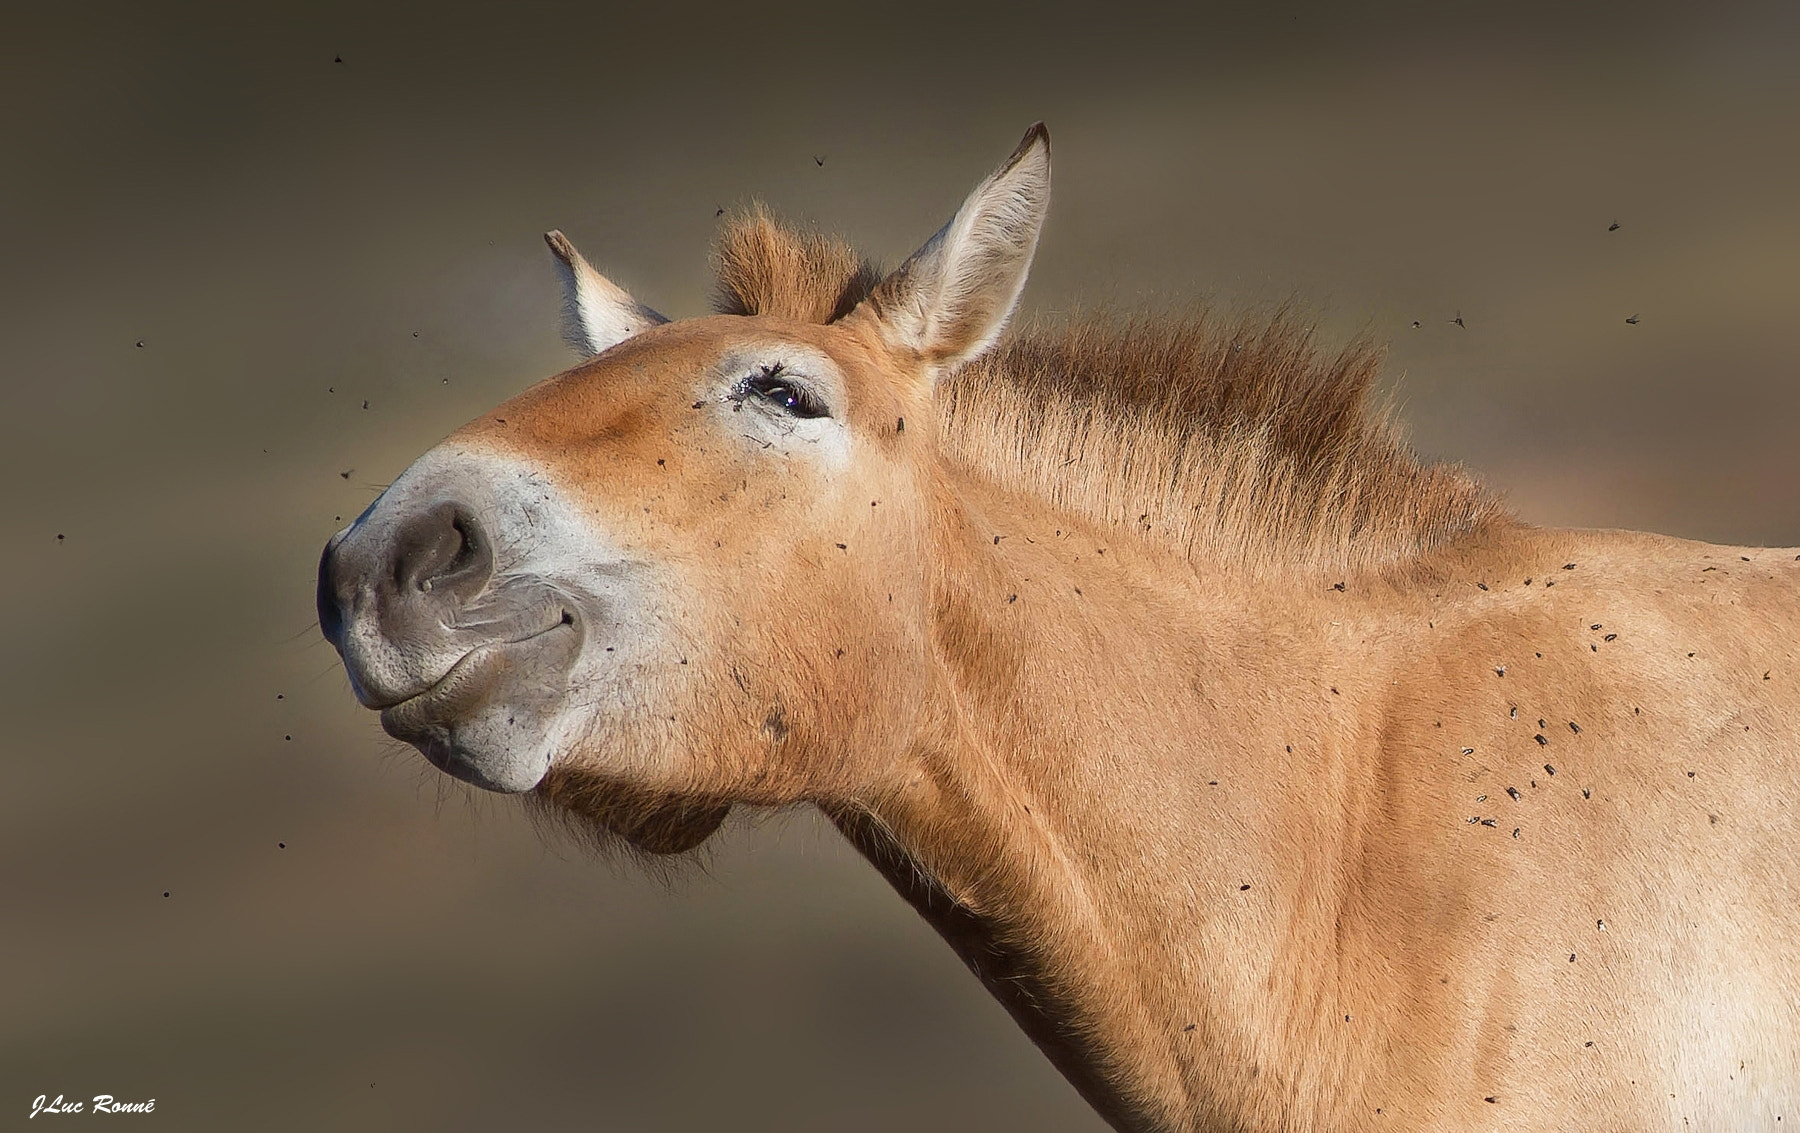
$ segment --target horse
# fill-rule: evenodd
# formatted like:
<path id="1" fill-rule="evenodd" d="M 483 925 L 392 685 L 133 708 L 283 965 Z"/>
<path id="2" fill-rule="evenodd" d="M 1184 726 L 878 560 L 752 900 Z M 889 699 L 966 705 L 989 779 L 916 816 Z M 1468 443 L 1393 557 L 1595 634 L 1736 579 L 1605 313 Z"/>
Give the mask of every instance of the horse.
<path id="1" fill-rule="evenodd" d="M 559 231 L 545 236 L 564 284 L 566 333 L 585 361 L 505 402 L 423 454 L 323 550 L 318 615 L 360 702 L 440 769 L 647 857 L 694 850 L 736 809 L 815 805 L 944 939 L 1101 1116 L 1119 1130 L 1777 1129 L 1800 1122 L 1800 879 L 1792 841 L 1800 781 L 1800 554 L 1616 531 L 1542 529 L 1520 520 L 1459 466 L 1423 461 L 1369 396 L 1381 359 L 1366 341 L 1328 351 L 1290 314 L 1241 320 L 1103 317 L 1009 329 L 1050 203 L 1050 144 L 1040 123 L 922 247 L 886 275 L 836 239 L 783 226 L 758 207 L 729 220 L 717 248 L 717 312 L 672 322 L 599 274 Z"/>

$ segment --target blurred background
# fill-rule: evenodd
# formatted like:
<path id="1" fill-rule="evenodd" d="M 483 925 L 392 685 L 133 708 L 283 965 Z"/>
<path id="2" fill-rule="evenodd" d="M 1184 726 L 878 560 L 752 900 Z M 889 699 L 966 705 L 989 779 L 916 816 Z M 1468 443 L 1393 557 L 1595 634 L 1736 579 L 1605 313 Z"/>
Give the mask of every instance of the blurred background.
<path id="1" fill-rule="evenodd" d="M 0 810 L 0 1119 L 23 1122 L 38 1093 L 155 1101 L 155 1124 L 191 1130 L 1099 1129 L 1098 1122 L 916 916 L 810 815 L 733 822 L 706 868 L 663 883 L 535 832 L 515 804 L 453 783 L 383 736 L 312 624 L 317 551 L 417 454 L 466 419 L 566 364 L 543 229 L 559 225 L 610 275 L 670 315 L 702 312 L 715 211 L 753 197 L 850 237 L 890 266 L 923 241 L 1037 118 L 1056 140 L 1056 200 L 1024 309 L 1045 317 L 1102 306 L 1265 310 L 1292 301 L 1333 345 L 1365 332 L 1391 345 L 1388 383 L 1424 452 L 1468 463 L 1535 523 L 1643 527 L 1721 542 L 1800 544 L 1800 5 L 1414 2 L 1194 4 L 1174 14 L 1121 3 L 1063 10 L 917 1 L 886 7 L 355 4 L 49 5 L 11 12 L 0 53 L 0 477 L 5 486 L 4 791 Z"/>

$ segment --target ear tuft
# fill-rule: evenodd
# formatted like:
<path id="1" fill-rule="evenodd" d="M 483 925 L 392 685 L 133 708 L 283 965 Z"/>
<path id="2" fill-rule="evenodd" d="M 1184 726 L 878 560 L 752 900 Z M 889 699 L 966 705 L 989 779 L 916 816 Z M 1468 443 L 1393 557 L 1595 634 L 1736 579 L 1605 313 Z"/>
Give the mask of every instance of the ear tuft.
<path id="1" fill-rule="evenodd" d="M 565 340 L 584 357 L 593 357 L 648 327 L 667 322 L 665 317 L 637 301 L 594 269 L 558 229 L 544 233 L 544 238 L 556 261 L 563 288 L 563 332 Z"/>
<path id="2" fill-rule="evenodd" d="M 1048 130 L 1040 122 L 1029 129 L 1011 157 L 974 190 L 950 222 L 875 289 L 868 302 L 892 346 L 918 352 L 942 375 L 982 354 L 997 341 L 1021 294 L 1048 209 L 1051 165 Z"/>

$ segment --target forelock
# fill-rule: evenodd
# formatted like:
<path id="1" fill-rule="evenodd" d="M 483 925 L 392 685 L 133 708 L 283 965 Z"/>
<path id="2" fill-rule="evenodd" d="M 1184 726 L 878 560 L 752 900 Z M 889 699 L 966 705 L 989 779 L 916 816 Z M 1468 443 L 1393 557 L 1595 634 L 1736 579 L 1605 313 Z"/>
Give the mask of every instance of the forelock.
<path id="1" fill-rule="evenodd" d="M 727 217 L 713 251 L 718 286 L 715 308 L 722 314 L 771 316 L 811 323 L 828 324 L 848 314 L 881 280 L 876 268 L 842 241 L 813 232 L 801 232 L 778 223 L 761 203 L 756 203 Z"/>

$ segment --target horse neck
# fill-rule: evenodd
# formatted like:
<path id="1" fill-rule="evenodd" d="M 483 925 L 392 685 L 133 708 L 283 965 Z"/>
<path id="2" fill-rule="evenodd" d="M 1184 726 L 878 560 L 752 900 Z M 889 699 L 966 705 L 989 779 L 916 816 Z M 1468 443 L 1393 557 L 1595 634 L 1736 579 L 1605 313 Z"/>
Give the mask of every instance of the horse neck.
<path id="1" fill-rule="evenodd" d="M 1087 1099 L 1120 1128 L 1160 1128 L 1209 1121 L 1242 1126 L 1253 1109 L 1286 1110 L 1298 1071 L 1288 1052 L 1331 1040 L 1294 1031 L 1293 1018 L 1314 1016 L 1332 967 L 1313 953 L 1331 932 L 1357 830 L 1317 851 L 1297 844 L 1292 831 L 1354 822 L 1352 759 L 1363 724 L 1349 706 L 1379 701 L 1382 665 L 1374 657 L 1346 672 L 1318 630 L 1344 614 L 1323 596 L 1330 583 L 1289 583 L 1273 594 L 1234 572 L 1205 572 L 1117 531 L 1098 529 L 1025 500 L 963 484 L 941 508 L 934 621 L 937 679 L 909 760 L 876 794 L 828 810 L 846 834 L 943 935 Z"/>

